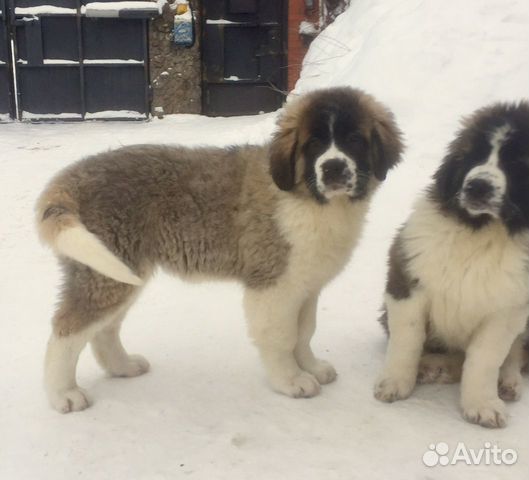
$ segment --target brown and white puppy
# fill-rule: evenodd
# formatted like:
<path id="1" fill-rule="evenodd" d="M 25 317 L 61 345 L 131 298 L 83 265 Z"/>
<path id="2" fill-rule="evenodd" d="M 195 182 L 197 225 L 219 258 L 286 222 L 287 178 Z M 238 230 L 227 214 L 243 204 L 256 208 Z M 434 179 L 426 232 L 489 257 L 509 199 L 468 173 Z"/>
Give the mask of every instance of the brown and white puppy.
<path id="1" fill-rule="evenodd" d="M 182 277 L 202 276 L 239 280 L 245 287 L 244 304 L 251 334 L 261 354 L 272 388 L 292 397 L 312 397 L 320 391 L 320 385 L 333 381 L 336 376 L 333 366 L 315 357 L 309 345 L 315 329 L 319 291 L 344 267 L 359 236 L 371 196 L 388 171 L 400 159 L 401 147 L 400 134 L 391 113 L 369 95 L 346 87 L 312 92 L 288 104 L 278 121 L 278 130 L 269 145 L 197 149 L 148 145 L 128 147 L 86 158 L 60 172 L 46 188 L 37 205 L 38 230 L 42 239 L 54 249 L 64 270 L 64 281 L 45 360 L 45 385 L 52 406 L 61 412 L 81 410 L 90 405 L 87 396 L 76 384 L 76 366 L 80 352 L 89 341 L 100 364 L 112 376 L 135 376 L 148 371 L 149 363 L 141 356 L 127 354 L 119 339 L 120 322 L 157 266 Z"/>
<path id="2" fill-rule="evenodd" d="M 390 335 L 385 367 L 375 389 L 376 399 L 389 402 L 409 397 L 418 379 L 422 383 L 447 383 L 461 380 L 461 403 L 464 416 L 468 421 L 488 427 L 503 427 L 506 423 L 505 400 L 519 399 L 522 386 L 521 370 L 527 362 L 526 342 L 529 308 L 529 102 L 516 104 L 497 104 L 478 111 L 466 121 L 437 172 L 430 190 L 419 199 L 410 218 L 398 234 L 390 251 L 390 266 L 385 299 L 386 314 L 381 319 Z"/>

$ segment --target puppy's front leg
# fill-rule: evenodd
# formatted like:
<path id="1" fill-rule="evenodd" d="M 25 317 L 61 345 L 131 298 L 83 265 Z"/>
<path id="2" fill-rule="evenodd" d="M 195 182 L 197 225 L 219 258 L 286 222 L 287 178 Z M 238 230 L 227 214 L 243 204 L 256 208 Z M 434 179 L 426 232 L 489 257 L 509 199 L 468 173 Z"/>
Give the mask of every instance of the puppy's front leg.
<path id="1" fill-rule="evenodd" d="M 320 384 L 326 384 L 335 380 L 337 375 L 333 366 L 326 361 L 316 358 L 310 346 L 311 340 L 316 328 L 316 316 L 317 310 L 318 294 L 309 297 L 303 304 L 299 313 L 298 328 L 298 338 L 294 353 L 296 359 L 300 367 L 304 370 L 314 375 Z"/>
<path id="2" fill-rule="evenodd" d="M 510 312 L 504 312 L 500 315 L 488 319 L 476 333 L 467 349 L 463 372 L 461 388 L 461 403 L 464 417 L 467 421 L 491 428 L 505 427 L 507 420 L 505 403 L 498 397 L 498 380 L 500 369 L 517 337 L 524 330 L 527 313 L 524 311 L 508 318 Z"/>
<path id="3" fill-rule="evenodd" d="M 520 335 L 514 342 L 507 357 L 500 370 L 498 389 L 499 395 L 502 400 L 509 401 L 515 401 L 520 399 L 522 392 L 522 383 L 523 385 L 522 371 L 525 362 L 524 339 L 523 335 Z"/>
<path id="4" fill-rule="evenodd" d="M 379 401 L 390 402 L 406 398 L 410 395 L 416 383 L 417 373 L 426 335 L 425 322 L 426 294 L 420 290 L 414 290 L 408 298 L 396 299 L 389 294 L 386 295 L 385 302 L 388 316 L 389 340 L 384 369 L 376 384 L 374 395 Z"/>
<path id="5" fill-rule="evenodd" d="M 286 289 L 273 287 L 263 290 L 245 290 L 244 304 L 249 327 L 249 333 L 258 348 L 262 359 L 271 385 L 276 391 L 295 398 L 316 396 L 320 391 L 320 385 L 315 377 L 311 374 L 302 370 L 294 357 L 294 350 L 298 340 L 298 318 L 303 298 L 298 298 Z"/>

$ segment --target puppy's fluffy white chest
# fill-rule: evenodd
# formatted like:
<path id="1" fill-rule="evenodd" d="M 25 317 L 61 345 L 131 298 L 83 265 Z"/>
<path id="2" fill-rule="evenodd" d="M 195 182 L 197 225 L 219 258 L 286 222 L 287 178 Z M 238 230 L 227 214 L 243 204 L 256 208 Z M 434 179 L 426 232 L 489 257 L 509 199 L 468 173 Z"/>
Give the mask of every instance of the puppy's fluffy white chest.
<path id="1" fill-rule="evenodd" d="M 476 328 L 491 315 L 498 314 L 508 316 L 513 312 L 527 307 L 529 296 L 528 246 L 529 242 L 527 235 L 512 236 L 498 221 L 477 230 L 473 230 L 444 215 L 427 199 L 423 198 L 418 202 L 414 213 L 402 233 L 406 255 L 409 260 L 409 272 L 426 291 L 429 302 L 429 319 L 433 330 L 432 334 L 437 335 L 451 345 L 465 347 Z"/>
<path id="2" fill-rule="evenodd" d="M 309 291 L 317 290 L 334 277 L 346 264 L 359 237 L 369 203 L 367 199 L 351 202 L 349 198 L 343 197 L 334 198 L 326 204 L 321 205 L 301 199 L 285 197 L 280 203 L 277 213 L 277 220 L 281 231 L 291 246 L 287 271 L 283 280 L 289 282 L 293 282 Z"/>

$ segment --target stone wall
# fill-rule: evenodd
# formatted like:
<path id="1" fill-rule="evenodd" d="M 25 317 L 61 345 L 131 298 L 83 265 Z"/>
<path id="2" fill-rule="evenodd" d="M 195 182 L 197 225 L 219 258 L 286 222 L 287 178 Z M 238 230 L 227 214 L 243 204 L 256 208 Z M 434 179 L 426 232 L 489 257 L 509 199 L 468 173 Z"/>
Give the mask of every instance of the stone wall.
<path id="1" fill-rule="evenodd" d="M 171 34 L 173 28 L 174 12 L 171 8 L 172 0 L 164 6 L 163 15 L 151 22 L 149 35 L 150 61 L 150 72 L 153 95 L 152 109 L 154 115 L 159 115 L 162 111 L 166 114 L 181 113 L 201 113 L 201 69 L 200 46 L 200 17 L 199 0 L 190 0 L 195 16 L 195 34 L 196 38 L 194 46 L 190 48 L 176 46 L 172 41 Z"/>

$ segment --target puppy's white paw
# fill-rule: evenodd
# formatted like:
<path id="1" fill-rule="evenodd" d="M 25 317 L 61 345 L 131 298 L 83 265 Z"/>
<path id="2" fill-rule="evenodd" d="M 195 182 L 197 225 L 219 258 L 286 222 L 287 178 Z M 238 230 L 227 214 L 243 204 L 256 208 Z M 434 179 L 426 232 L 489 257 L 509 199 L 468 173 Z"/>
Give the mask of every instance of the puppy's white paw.
<path id="1" fill-rule="evenodd" d="M 383 377 L 376 383 L 374 393 L 375 398 L 383 402 L 391 403 L 392 402 L 403 399 L 408 398 L 413 390 L 415 385 L 415 378 L 397 377 Z"/>
<path id="2" fill-rule="evenodd" d="M 293 398 L 309 398 L 317 395 L 321 392 L 321 387 L 316 378 L 310 373 L 302 371 L 291 378 L 283 379 L 276 379 L 272 380 L 272 387 L 277 391 Z"/>
<path id="3" fill-rule="evenodd" d="M 52 407 L 60 413 L 68 413 L 76 411 L 82 411 L 90 406 L 91 402 L 85 391 L 78 387 L 73 389 L 62 392 L 49 393 L 49 400 Z"/>
<path id="4" fill-rule="evenodd" d="M 502 428 L 506 426 L 507 422 L 507 414 L 504 402 L 498 398 L 493 400 L 478 402 L 474 404 L 469 403 L 463 404 L 463 416 L 468 422 L 478 424 L 484 427 L 491 428 Z"/>
<path id="5" fill-rule="evenodd" d="M 111 373 L 113 376 L 124 377 L 133 377 L 141 375 L 149 371 L 150 365 L 148 361 L 143 356 L 139 355 L 129 355 L 128 360 L 118 367 L 114 368 Z"/>
<path id="6" fill-rule="evenodd" d="M 517 374 L 503 377 L 500 375 L 498 386 L 498 393 L 500 398 L 505 401 L 516 401 L 521 399 L 523 378 L 518 372 Z"/>
<path id="7" fill-rule="evenodd" d="M 316 361 L 308 365 L 301 365 L 302 369 L 315 376 L 320 385 L 324 385 L 333 382 L 337 377 L 337 373 L 333 366 L 328 362 L 324 360 L 316 359 Z"/>

